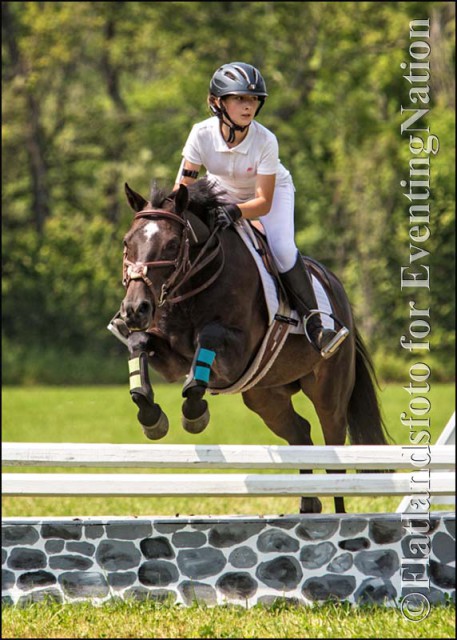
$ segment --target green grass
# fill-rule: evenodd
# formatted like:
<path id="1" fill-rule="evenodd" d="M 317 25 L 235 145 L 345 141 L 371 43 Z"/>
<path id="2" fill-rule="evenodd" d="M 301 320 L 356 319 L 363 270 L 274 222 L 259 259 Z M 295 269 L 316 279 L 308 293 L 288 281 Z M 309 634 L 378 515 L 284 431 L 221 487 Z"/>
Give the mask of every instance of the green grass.
<path id="1" fill-rule="evenodd" d="M 127 386 L 102 387 L 36 387 L 24 388 L 4 387 L 3 392 L 3 441 L 53 442 L 148 443 L 136 418 L 136 407 L 131 401 Z M 297 512 L 299 499 L 284 497 L 222 498 L 135 498 L 61 497 L 57 498 L 37 497 L 3 498 L 3 516 L 129 515 L 222 514 L 277 514 Z M 260 418 L 246 408 L 240 395 L 208 397 L 212 421 L 202 434 L 194 436 L 184 431 L 180 424 L 182 398 L 179 385 L 155 385 L 155 396 L 170 419 L 170 430 L 161 443 L 228 444 L 286 444 L 266 427 Z M 399 415 L 408 409 L 410 395 L 397 384 L 386 386 L 380 394 L 382 408 L 388 428 L 396 443 L 409 444 L 409 429 L 400 423 Z M 434 443 L 450 416 L 454 406 L 454 387 L 450 384 L 434 384 L 428 395 L 431 405 L 431 439 Z M 400 499 L 385 497 L 355 497 L 346 499 L 347 512 L 384 512 L 395 511 Z M 315 444 L 323 444 L 323 437 L 313 406 L 302 393 L 293 397 L 296 410 L 309 419 L 312 425 L 312 435 Z M 81 472 L 77 469 L 26 468 L 30 472 L 46 471 Z M 324 512 L 333 512 L 333 498 L 323 498 Z M 117 472 L 113 469 L 89 469 L 85 472 Z M 144 473 L 145 469 L 118 471 Z"/>
<path id="2" fill-rule="evenodd" d="M 9 638 L 257 638 L 455 638 L 454 607 L 446 606 L 433 607 L 428 617 L 419 623 L 411 622 L 403 617 L 399 609 L 374 607 L 351 607 L 346 604 L 329 603 L 313 608 L 287 605 L 282 603 L 268 608 L 258 605 L 248 610 L 238 606 L 231 606 L 211 608 L 196 605 L 186 608 L 166 604 L 127 601 L 123 602 L 111 602 L 99 607 L 86 603 L 80 603 L 67 606 L 54 603 L 34 604 L 22 609 L 9 607 L 3 608 L 2 621 L 2 638 Z"/>

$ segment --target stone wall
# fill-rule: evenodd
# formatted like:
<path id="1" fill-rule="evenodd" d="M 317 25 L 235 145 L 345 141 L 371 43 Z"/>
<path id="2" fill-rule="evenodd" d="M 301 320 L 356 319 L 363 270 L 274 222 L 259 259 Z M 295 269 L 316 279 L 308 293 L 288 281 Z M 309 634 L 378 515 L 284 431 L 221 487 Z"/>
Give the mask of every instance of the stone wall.
<path id="1" fill-rule="evenodd" d="M 409 591 L 421 591 L 432 604 L 455 596 L 455 513 L 433 512 L 411 522 L 417 530 L 406 529 L 409 524 L 401 514 L 319 515 L 271 517 L 203 517 L 99 518 L 21 519 L 7 518 L 2 523 L 2 599 L 4 603 L 23 605 L 49 597 L 60 602 L 74 602 L 87 599 L 101 603 L 113 597 L 164 600 L 190 605 L 196 599 L 209 605 L 234 603 L 249 607 L 257 603 L 270 604 L 278 598 L 286 598 L 306 605 L 330 599 L 361 603 L 372 602 L 394 604 Z M 410 546 L 418 536 L 430 543 L 428 559 L 430 588 L 406 589 L 401 581 L 401 568 L 414 555 Z"/>

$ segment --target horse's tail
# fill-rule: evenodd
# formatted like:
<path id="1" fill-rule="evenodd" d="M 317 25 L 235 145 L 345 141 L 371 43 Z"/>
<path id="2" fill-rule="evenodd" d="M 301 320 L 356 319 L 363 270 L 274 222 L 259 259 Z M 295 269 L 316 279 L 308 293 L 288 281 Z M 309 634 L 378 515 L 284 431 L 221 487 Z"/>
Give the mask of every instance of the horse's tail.
<path id="1" fill-rule="evenodd" d="M 356 371 L 354 388 L 349 402 L 348 411 L 349 436 L 351 444 L 383 445 L 388 444 L 388 440 L 392 441 L 383 419 L 377 395 L 376 386 L 379 390 L 379 385 L 372 360 L 358 330 L 354 326 L 356 349 Z"/>

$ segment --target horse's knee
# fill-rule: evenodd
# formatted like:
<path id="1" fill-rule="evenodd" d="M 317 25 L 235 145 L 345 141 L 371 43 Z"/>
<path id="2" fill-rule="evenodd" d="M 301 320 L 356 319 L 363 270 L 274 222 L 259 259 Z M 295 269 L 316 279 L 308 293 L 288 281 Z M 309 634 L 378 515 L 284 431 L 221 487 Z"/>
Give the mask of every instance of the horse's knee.
<path id="1" fill-rule="evenodd" d="M 150 334 L 142 331 L 134 331 L 129 334 L 128 340 L 128 345 L 129 351 L 132 356 L 143 352 L 148 353 L 152 350 L 152 342 Z"/>

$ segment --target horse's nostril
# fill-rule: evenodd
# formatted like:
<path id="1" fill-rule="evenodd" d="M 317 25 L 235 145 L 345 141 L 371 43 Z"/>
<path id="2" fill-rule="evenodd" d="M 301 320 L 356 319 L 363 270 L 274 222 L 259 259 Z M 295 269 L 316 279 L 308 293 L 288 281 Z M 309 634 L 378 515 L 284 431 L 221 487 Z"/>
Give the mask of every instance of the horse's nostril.
<path id="1" fill-rule="evenodd" d="M 144 301 L 138 306 L 137 313 L 140 315 L 145 315 L 148 313 L 149 313 L 151 306 L 149 302 L 145 301 Z"/>

